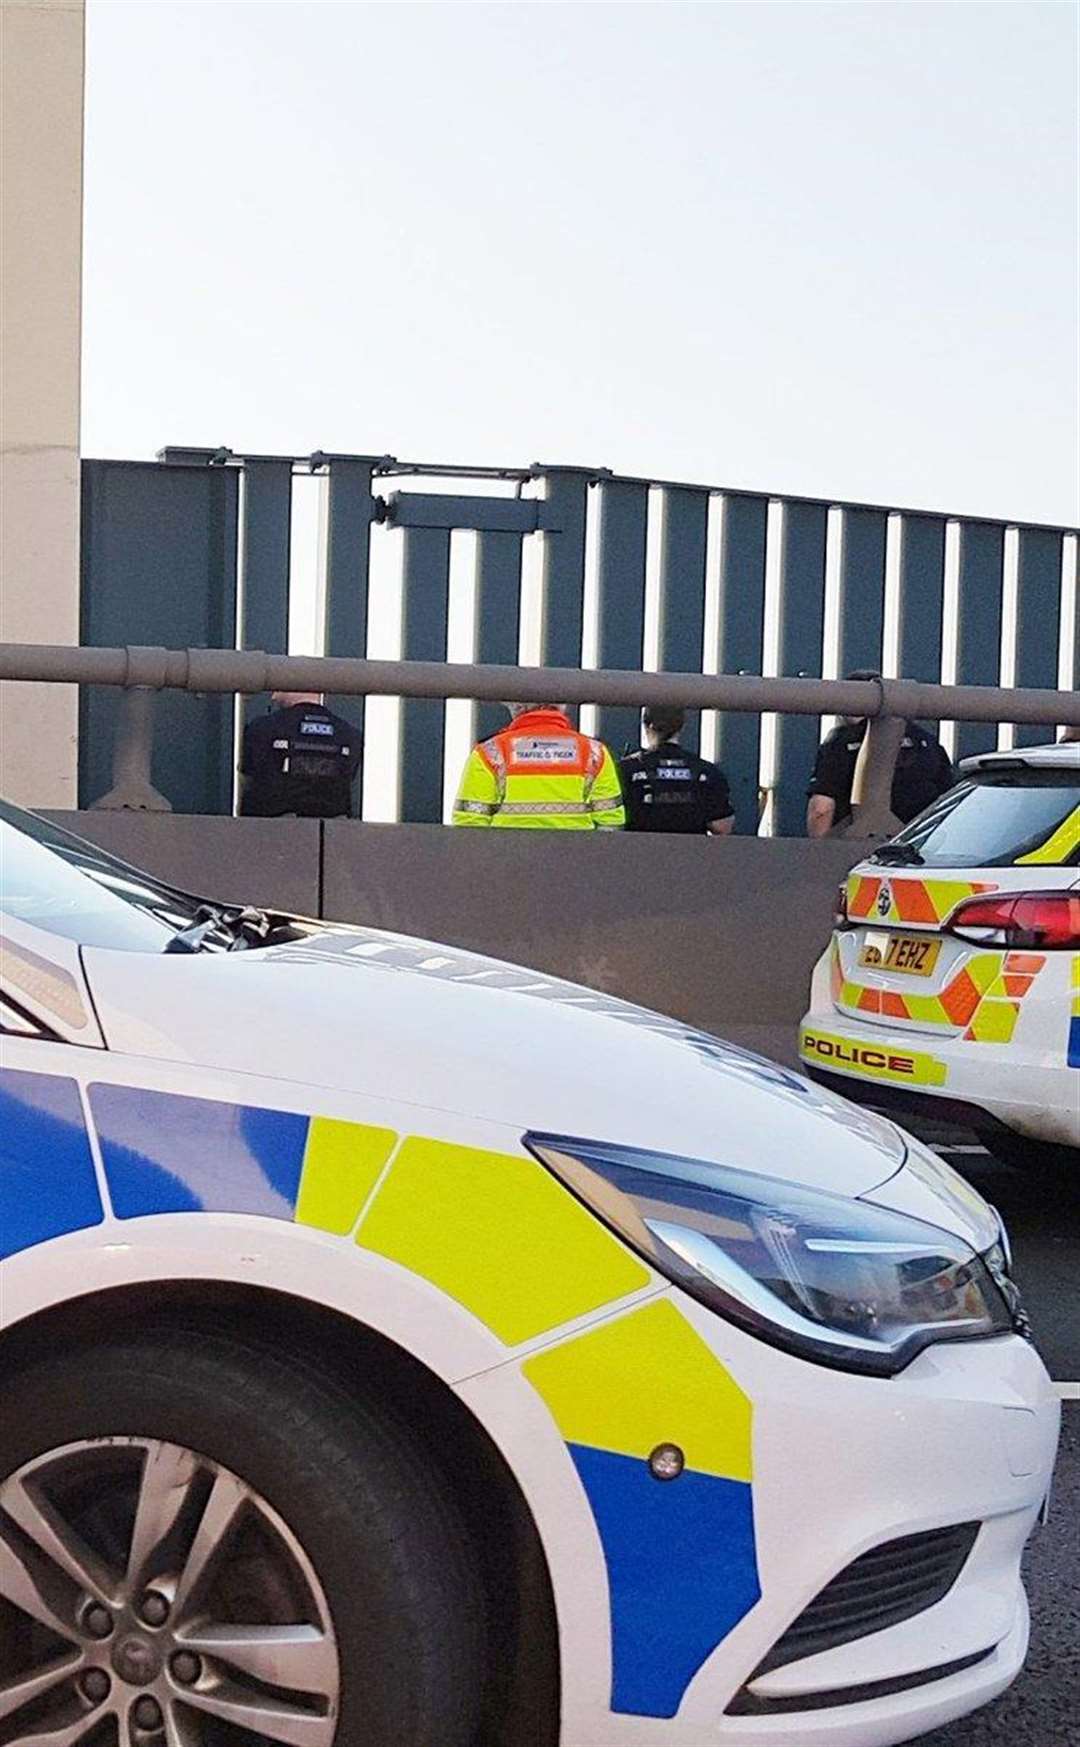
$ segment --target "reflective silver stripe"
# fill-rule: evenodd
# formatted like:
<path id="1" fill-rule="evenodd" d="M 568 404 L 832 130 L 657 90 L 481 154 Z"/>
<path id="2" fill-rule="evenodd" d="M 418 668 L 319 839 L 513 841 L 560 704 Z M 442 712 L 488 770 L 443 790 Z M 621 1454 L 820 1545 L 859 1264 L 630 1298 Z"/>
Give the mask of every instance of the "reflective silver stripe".
<path id="1" fill-rule="evenodd" d="M 523 801 L 519 802 L 504 802 L 497 810 L 502 815 L 528 816 L 533 815 L 586 815 L 590 810 L 589 804 L 583 801 L 551 802 L 540 802 Z"/>
<path id="2" fill-rule="evenodd" d="M 465 800 L 459 799 L 455 806 L 455 812 L 477 814 L 483 816 L 493 816 L 498 810 L 497 805 L 477 800 Z"/>
<path id="3" fill-rule="evenodd" d="M 505 794 L 506 784 L 506 765 L 502 750 L 496 738 L 484 742 L 477 750 L 481 759 L 487 763 L 495 777 L 498 802 L 501 803 Z"/>
<path id="4" fill-rule="evenodd" d="M 624 805 L 620 794 L 599 798 L 592 798 L 588 803 L 589 810 L 597 812 L 612 811 L 617 809 L 621 810 Z"/>

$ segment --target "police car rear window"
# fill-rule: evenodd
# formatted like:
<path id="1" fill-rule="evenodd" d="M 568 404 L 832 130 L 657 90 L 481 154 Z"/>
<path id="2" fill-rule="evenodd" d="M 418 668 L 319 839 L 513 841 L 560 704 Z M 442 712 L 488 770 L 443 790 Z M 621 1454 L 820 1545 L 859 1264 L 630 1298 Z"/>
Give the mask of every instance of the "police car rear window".
<path id="1" fill-rule="evenodd" d="M 909 847 L 925 865 L 977 867 L 1012 866 L 1035 854 L 1047 865 L 1077 865 L 1080 824 L 1080 769 L 1016 767 L 984 771 L 960 783 L 897 835 L 892 843 Z M 1067 829 L 1076 818 L 1079 831 Z"/>

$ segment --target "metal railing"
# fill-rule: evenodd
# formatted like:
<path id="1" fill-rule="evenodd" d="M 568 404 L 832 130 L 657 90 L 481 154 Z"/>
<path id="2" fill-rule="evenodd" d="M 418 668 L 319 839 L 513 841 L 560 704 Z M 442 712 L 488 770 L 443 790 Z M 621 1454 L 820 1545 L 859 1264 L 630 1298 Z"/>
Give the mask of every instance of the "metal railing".
<path id="1" fill-rule="evenodd" d="M 101 648 L 0 643 L 0 681 L 94 684 L 123 688 L 125 701 L 114 744 L 112 787 L 96 806 L 172 810 L 151 782 L 155 694 L 165 689 L 250 695 L 270 691 L 313 691 L 338 695 L 498 701 L 513 698 L 551 704 L 664 705 L 738 713 L 813 716 L 832 714 L 868 719 L 869 725 L 855 772 L 852 821 L 845 835 L 875 837 L 892 830 L 891 786 L 905 720 L 913 718 L 1080 728 L 1080 692 L 1043 689 L 938 685 L 885 677 L 865 681 L 677 673 L 643 673 L 619 670 L 278 655 L 257 651 L 128 646 Z"/>

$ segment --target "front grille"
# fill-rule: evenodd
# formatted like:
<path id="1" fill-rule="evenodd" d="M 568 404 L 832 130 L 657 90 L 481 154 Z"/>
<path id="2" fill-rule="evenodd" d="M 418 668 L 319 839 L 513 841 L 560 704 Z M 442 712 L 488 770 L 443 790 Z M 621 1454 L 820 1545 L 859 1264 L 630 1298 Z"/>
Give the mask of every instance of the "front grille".
<path id="1" fill-rule="evenodd" d="M 905 1621 L 941 1601 L 956 1580 L 973 1547 L 980 1525 L 972 1522 L 903 1537 L 870 1549 L 835 1576 L 787 1629 L 756 1669 L 751 1681 L 776 1668 L 822 1652 Z"/>

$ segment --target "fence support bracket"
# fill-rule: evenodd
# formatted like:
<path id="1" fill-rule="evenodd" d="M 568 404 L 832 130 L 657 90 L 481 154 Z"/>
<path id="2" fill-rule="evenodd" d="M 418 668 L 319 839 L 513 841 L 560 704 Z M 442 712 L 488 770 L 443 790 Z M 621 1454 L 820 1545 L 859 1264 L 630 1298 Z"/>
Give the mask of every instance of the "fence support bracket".
<path id="1" fill-rule="evenodd" d="M 133 685 L 123 690 L 113 755 L 113 787 L 91 804 L 94 810 L 141 810 L 167 812 L 172 810 L 171 803 L 153 786 L 151 778 L 154 720 L 157 692 L 149 686 Z"/>

